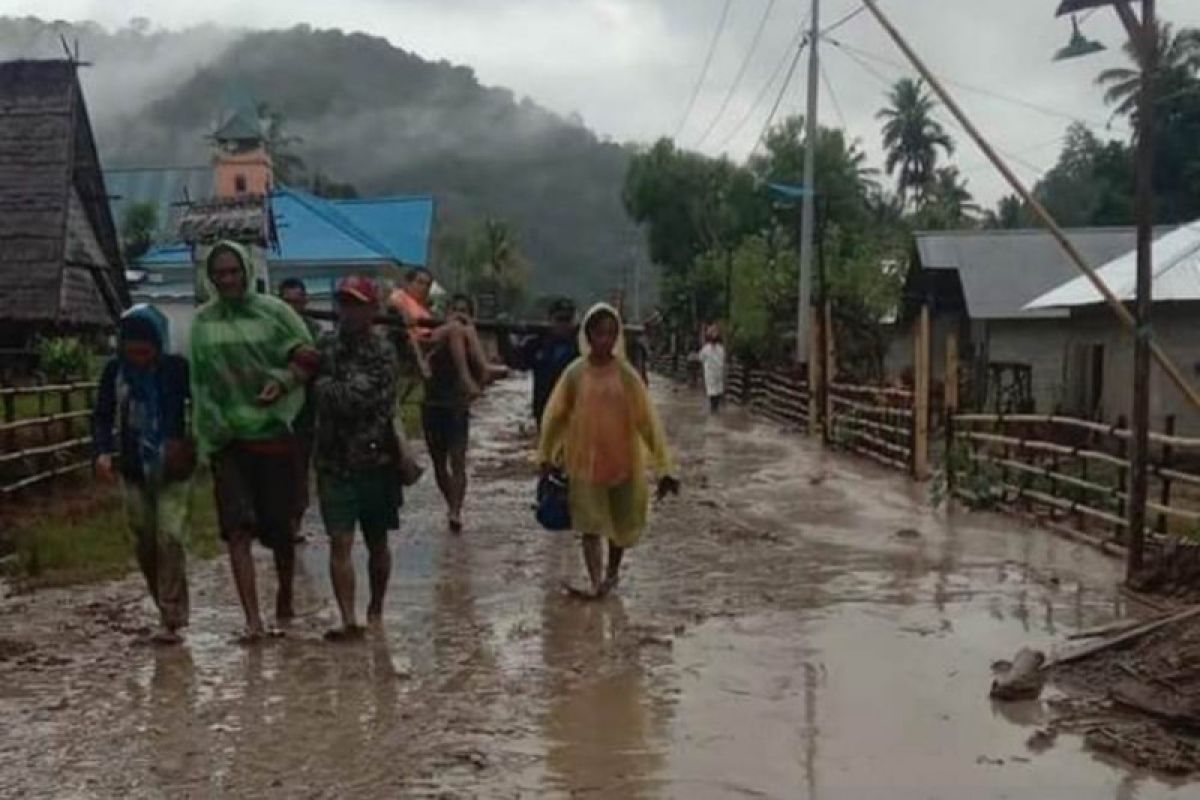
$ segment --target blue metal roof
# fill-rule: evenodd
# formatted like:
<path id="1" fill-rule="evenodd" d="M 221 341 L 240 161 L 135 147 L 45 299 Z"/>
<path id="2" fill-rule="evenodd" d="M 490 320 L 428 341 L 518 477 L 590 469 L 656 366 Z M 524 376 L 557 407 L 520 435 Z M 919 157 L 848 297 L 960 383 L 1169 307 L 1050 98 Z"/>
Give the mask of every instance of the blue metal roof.
<path id="1" fill-rule="evenodd" d="M 362 199 L 336 200 L 330 203 L 359 229 L 370 235 L 374 241 L 383 244 L 394 259 L 407 266 L 427 266 L 435 208 L 433 198 L 428 196 L 399 196 L 393 197 Z"/>
<path id="2" fill-rule="evenodd" d="M 305 279 L 313 296 L 329 295 L 337 280 L 350 272 L 388 265 L 418 266 L 427 264 L 435 201 L 427 196 L 374 198 L 332 201 L 282 186 L 272 194 L 271 207 L 278 234 L 279 249 L 265 251 L 274 280 L 290 274 Z M 152 300 L 190 296 L 194 292 L 191 247 L 183 243 L 158 244 L 136 261 L 136 267 L 148 273 L 133 289 L 135 295 Z M 133 203 L 143 199 L 133 194 Z M 195 200 L 208 195 L 192 195 Z"/>
<path id="3" fill-rule="evenodd" d="M 426 265 L 433 219 L 433 200 L 429 197 L 394 197 L 332 201 L 298 190 L 282 187 L 272 194 L 272 207 L 280 244 L 279 251 L 268 254 L 269 262 L 301 263 L 390 261 L 405 265 Z"/>

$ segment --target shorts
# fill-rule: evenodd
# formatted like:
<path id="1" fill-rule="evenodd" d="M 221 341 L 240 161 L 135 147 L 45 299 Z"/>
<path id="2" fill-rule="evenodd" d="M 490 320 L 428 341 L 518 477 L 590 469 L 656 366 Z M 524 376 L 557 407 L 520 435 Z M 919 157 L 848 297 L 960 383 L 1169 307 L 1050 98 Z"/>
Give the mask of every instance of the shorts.
<path id="1" fill-rule="evenodd" d="M 368 544 L 372 544 L 386 537 L 387 532 L 398 528 L 400 524 L 398 510 L 403 501 L 396 471 L 393 467 L 388 466 L 344 475 L 318 471 L 318 495 L 321 514 L 328 534 L 352 532 L 356 525 L 360 527 Z"/>
<path id="2" fill-rule="evenodd" d="M 426 441 L 430 449 L 446 452 L 466 449 L 469 436 L 469 413 L 467 409 L 441 406 L 427 406 L 422 406 L 422 425 Z"/>
<path id="3" fill-rule="evenodd" d="M 221 538 L 227 542 L 245 531 L 253 531 L 262 544 L 272 549 L 292 543 L 292 529 L 297 502 L 296 464 L 297 460 L 295 440 L 290 438 L 264 442 L 235 442 L 211 457 L 214 487 Z"/>

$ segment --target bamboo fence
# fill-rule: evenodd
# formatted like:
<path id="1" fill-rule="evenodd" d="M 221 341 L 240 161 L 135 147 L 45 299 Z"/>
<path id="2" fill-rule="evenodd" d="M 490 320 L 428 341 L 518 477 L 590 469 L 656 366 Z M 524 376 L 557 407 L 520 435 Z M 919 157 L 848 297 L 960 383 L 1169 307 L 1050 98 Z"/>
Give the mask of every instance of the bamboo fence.
<path id="1" fill-rule="evenodd" d="M 826 430 L 826 439 L 830 443 L 890 467 L 903 471 L 910 471 L 913 467 L 916 415 L 913 391 L 896 387 L 861 385 L 834 382 L 829 385 L 829 417 Z"/>
<path id="2" fill-rule="evenodd" d="M 1122 545 L 1129 535 L 1126 515 L 1128 468 L 1127 445 L 1131 433 L 1123 419 L 1112 425 L 1057 415 L 1017 414 L 960 414 L 950 417 L 947 427 L 947 479 L 951 493 L 971 503 L 991 501 L 1012 512 L 1036 515 L 1054 529 L 1089 541 Z M 1174 418 L 1168 418 L 1163 432 L 1152 432 L 1149 473 L 1153 484 L 1147 511 L 1147 540 L 1160 545 L 1166 534 L 1200 535 L 1200 439 L 1174 435 Z"/>
<path id="3" fill-rule="evenodd" d="M 98 384 L 90 382 L 45 385 L 0 387 L 0 407 L 4 416 L 0 426 L 0 497 L 9 496 L 26 488 L 60 478 L 87 468 L 91 463 L 91 447 L 90 420 L 95 403 Z"/>

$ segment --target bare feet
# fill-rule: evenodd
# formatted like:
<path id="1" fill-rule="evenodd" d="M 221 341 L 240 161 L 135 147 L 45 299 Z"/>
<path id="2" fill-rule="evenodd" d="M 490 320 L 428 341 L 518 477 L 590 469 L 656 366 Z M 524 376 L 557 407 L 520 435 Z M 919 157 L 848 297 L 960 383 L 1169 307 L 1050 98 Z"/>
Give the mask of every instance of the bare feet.
<path id="1" fill-rule="evenodd" d="M 177 645 L 183 643 L 183 638 L 174 628 L 163 628 L 151 636 L 151 642 L 156 645 L 169 646 Z"/>
<path id="2" fill-rule="evenodd" d="M 599 588 L 587 589 L 582 589 L 575 586 L 564 580 L 561 584 L 563 591 L 571 598 L 588 601 L 594 601 L 602 599 L 603 595 L 599 593 Z"/>
<path id="3" fill-rule="evenodd" d="M 596 590 L 596 598 L 602 598 L 610 594 L 618 587 L 620 580 L 618 575 L 608 575 L 600 584 Z"/>
<path id="4" fill-rule="evenodd" d="M 332 629 L 328 631 L 324 634 L 324 640 L 332 642 L 348 642 L 362 639 L 365 635 L 365 627 L 355 624 Z"/>

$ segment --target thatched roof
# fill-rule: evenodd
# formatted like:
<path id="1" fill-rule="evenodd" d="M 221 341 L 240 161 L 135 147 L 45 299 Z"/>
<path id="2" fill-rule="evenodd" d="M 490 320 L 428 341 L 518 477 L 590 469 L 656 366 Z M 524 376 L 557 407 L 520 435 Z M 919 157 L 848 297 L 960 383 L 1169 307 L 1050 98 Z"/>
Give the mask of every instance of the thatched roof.
<path id="1" fill-rule="evenodd" d="M 218 199 L 193 203 L 184 211 L 179 223 L 178 235 L 181 240 L 190 244 L 211 244 L 224 238 L 243 243 L 262 246 L 273 245 L 276 237 L 268 198 L 261 196 L 244 196 L 246 197 Z"/>
<path id="2" fill-rule="evenodd" d="M 110 212 L 96 148 L 74 62 L 62 60 L 14 61 L 0 64 L 0 322 L 95 327 L 110 326 L 128 301 L 117 233 Z"/>

